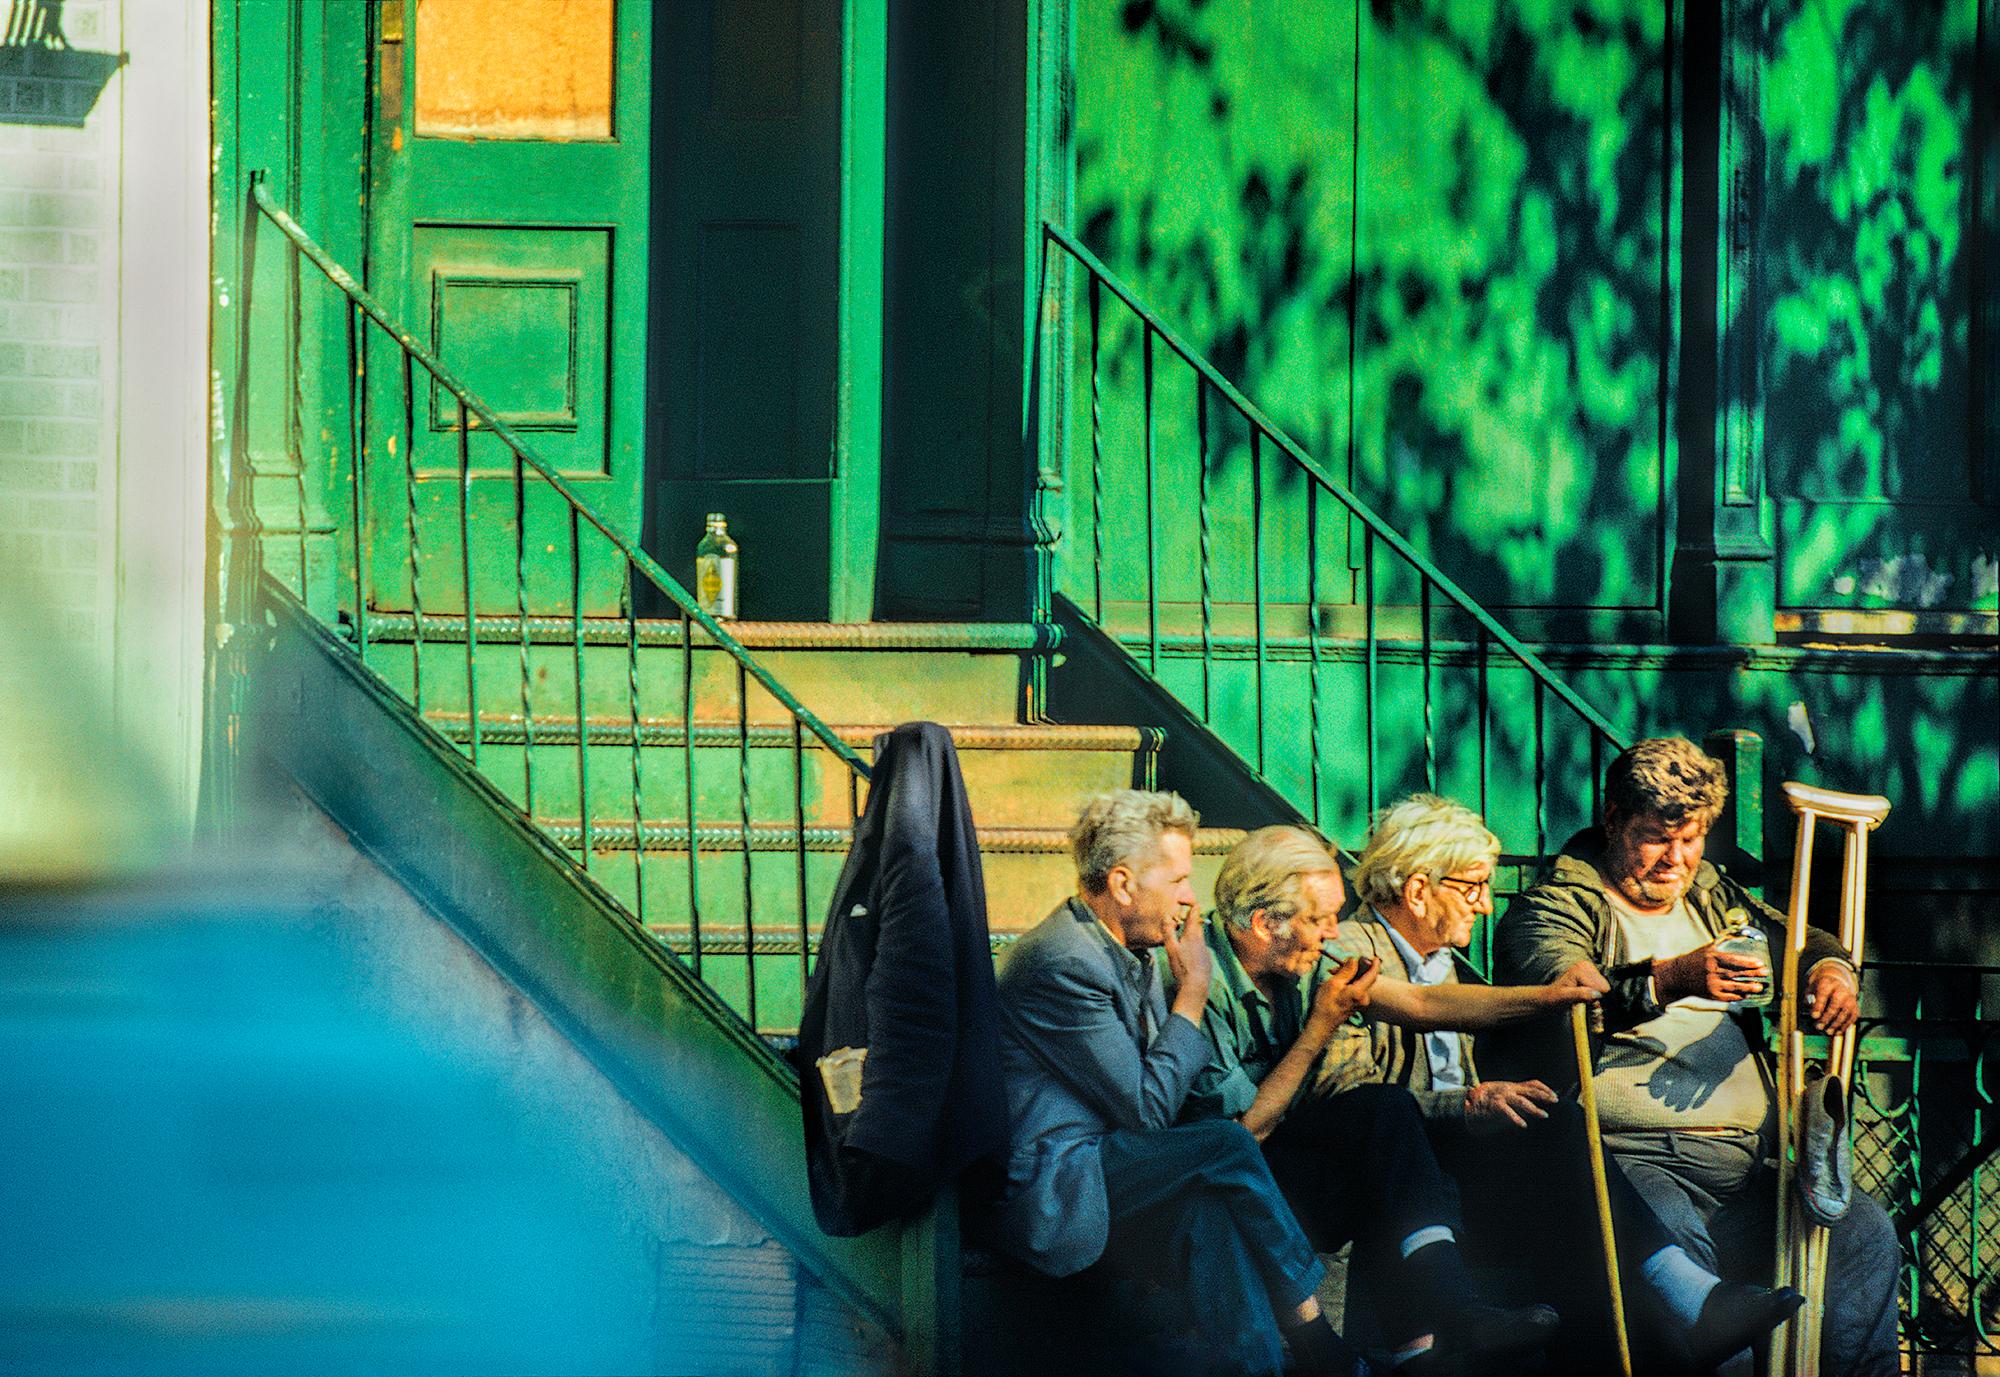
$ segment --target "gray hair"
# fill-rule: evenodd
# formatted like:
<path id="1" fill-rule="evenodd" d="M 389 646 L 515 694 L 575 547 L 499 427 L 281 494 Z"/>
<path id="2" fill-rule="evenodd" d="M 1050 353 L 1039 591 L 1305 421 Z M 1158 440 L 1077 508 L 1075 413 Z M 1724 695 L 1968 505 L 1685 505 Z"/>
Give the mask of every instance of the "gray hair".
<path id="1" fill-rule="evenodd" d="M 1403 886 L 1412 875 L 1422 875 L 1433 887 L 1444 874 L 1481 862 L 1493 863 L 1500 855 L 1501 843 L 1476 813 L 1453 800 L 1419 792 L 1380 812 L 1352 879 L 1360 899 L 1378 908 L 1401 902 Z"/>
<path id="2" fill-rule="evenodd" d="M 1310 874 L 1339 874 L 1339 866 L 1325 842 L 1301 826 L 1275 825 L 1252 831 L 1228 853 L 1214 886 L 1215 910 L 1231 928 L 1248 931 L 1253 913 L 1262 910 L 1280 938 L 1290 934 L 1292 921 L 1303 905 L 1302 879 Z"/>
<path id="3" fill-rule="evenodd" d="M 1199 822 L 1198 814 L 1178 793 L 1122 789 L 1101 792 L 1086 800 L 1069 835 L 1080 884 L 1086 893 L 1099 893 L 1105 888 L 1110 871 L 1122 864 L 1133 869 L 1153 859 L 1165 832 L 1179 832 L 1193 842 Z"/>

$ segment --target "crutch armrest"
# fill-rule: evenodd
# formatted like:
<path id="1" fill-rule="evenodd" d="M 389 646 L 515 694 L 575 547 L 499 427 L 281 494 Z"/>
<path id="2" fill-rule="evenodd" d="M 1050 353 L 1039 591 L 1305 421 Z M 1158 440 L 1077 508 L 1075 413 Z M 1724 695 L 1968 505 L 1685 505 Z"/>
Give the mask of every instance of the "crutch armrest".
<path id="1" fill-rule="evenodd" d="M 1846 793 L 1794 781 L 1786 781 L 1781 787 L 1789 807 L 1797 814 L 1809 813 L 1836 821 L 1863 823 L 1871 828 L 1880 824 L 1886 817 L 1892 806 L 1887 797 Z"/>

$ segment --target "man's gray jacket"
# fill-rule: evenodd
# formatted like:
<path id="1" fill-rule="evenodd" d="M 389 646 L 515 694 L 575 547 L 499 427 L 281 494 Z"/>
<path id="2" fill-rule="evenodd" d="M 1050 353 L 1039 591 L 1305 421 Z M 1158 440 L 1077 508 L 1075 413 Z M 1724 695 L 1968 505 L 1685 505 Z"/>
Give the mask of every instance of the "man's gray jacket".
<path id="1" fill-rule="evenodd" d="M 1073 897 L 1014 945 L 1000 971 L 1001 1061 L 1013 1124 L 1007 1187 L 998 1216 L 999 1241 L 1006 1249 L 1050 1276 L 1070 1275 L 1097 1260 L 1106 1245 L 1109 1216 L 1099 1145 L 1105 1135 L 1116 1130 L 1161 1130 L 1173 1125 L 1191 1084 L 1210 1056 L 1209 1042 L 1193 1022 L 1170 1014 L 1154 965 L 1126 950 L 1081 902 Z"/>
<path id="2" fill-rule="evenodd" d="M 1499 984 L 1547 984 L 1582 959 L 1596 963 L 1611 985 L 1601 1004 L 1606 1032 L 1618 1033 L 1658 1017 L 1665 1009 L 1653 996 L 1649 961 L 1629 961 L 1602 871 L 1605 842 L 1601 829 L 1591 828 L 1574 836 L 1557 856 L 1545 880 L 1515 898 L 1494 930 L 1494 975 Z M 1539 1077 L 1556 1089 L 1576 1085 L 1576 1073 L 1566 1020 L 1540 1018 L 1481 1038 L 1481 1052 L 1490 1069 L 1512 1080 Z M 1735 926 L 1739 916 L 1763 928 L 1770 942 L 1777 981 L 1773 1000 L 1785 998 L 1782 963 L 1786 937 L 1784 916 L 1745 890 L 1718 867 L 1703 860 L 1685 896 L 1690 911 L 1707 932 L 1719 938 Z M 1846 962 L 1846 952 L 1832 934 L 1809 928 L 1799 969 L 1806 974 L 1826 958 Z M 1750 1047 L 1761 1049 L 1768 1045 L 1760 1009 L 1740 1009 L 1732 1015 L 1742 1024 Z"/>

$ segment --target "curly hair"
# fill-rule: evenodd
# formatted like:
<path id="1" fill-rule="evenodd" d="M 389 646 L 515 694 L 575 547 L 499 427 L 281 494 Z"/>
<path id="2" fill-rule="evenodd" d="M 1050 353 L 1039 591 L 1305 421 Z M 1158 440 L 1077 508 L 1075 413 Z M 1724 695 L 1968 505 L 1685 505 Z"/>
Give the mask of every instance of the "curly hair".
<path id="1" fill-rule="evenodd" d="M 1668 737 L 1640 740 L 1620 753 L 1607 768 L 1604 790 L 1605 817 L 1615 814 L 1628 817 L 1651 816 L 1676 829 L 1693 820 L 1710 827 L 1720 814 L 1729 794 L 1725 767 L 1686 738 Z"/>

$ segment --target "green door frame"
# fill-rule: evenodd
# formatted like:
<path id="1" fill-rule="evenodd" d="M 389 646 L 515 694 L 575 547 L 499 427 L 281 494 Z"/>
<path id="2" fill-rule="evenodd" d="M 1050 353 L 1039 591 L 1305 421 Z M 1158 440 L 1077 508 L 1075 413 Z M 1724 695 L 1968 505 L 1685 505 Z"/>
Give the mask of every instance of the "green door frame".
<path id="1" fill-rule="evenodd" d="M 838 336 L 828 596 L 828 619 L 835 622 L 867 621 L 873 616 L 881 508 L 884 253 L 886 201 L 887 0 L 844 0 L 842 29 Z"/>

